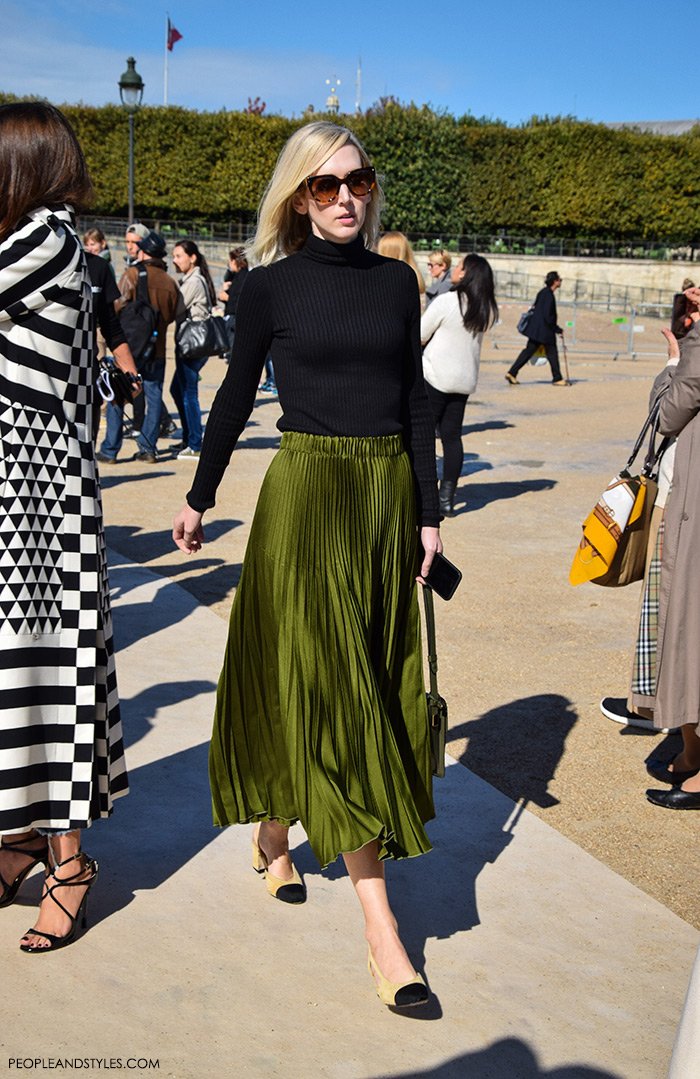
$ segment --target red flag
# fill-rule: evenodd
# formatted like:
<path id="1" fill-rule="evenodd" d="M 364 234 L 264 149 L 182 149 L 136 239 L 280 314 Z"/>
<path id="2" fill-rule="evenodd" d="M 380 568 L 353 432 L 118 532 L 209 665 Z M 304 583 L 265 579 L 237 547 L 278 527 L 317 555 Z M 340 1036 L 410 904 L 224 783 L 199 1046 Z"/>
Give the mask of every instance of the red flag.
<path id="1" fill-rule="evenodd" d="M 183 35 L 172 25 L 168 17 L 167 26 L 167 47 L 168 51 L 172 51 L 175 43 L 182 39 Z"/>

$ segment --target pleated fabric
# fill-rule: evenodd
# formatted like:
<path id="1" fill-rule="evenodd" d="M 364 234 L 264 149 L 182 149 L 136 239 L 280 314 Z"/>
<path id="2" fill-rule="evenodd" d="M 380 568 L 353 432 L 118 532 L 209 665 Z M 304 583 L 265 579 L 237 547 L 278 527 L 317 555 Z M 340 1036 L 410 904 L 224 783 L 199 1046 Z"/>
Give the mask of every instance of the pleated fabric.
<path id="1" fill-rule="evenodd" d="M 413 472 L 400 435 L 371 438 L 331 437 L 287 432 L 263 482 L 230 621 L 228 644 L 219 683 L 210 758 L 210 774 L 215 824 L 223 825 L 273 819 L 289 825 L 300 820 L 322 867 L 378 838 L 381 858 L 411 857 L 431 849 L 423 825 L 434 815 L 415 573 L 416 537 Z"/>

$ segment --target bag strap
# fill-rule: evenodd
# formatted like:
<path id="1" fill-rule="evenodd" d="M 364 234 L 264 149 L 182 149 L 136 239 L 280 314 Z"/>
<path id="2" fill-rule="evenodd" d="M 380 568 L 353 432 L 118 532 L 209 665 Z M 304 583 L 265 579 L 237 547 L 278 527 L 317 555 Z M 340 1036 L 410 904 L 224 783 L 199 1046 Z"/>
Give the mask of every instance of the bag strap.
<path id="1" fill-rule="evenodd" d="M 657 448 L 655 444 L 659 428 L 659 416 L 661 401 L 666 391 L 665 387 L 654 401 L 648 415 L 636 440 L 631 454 L 624 469 L 625 474 L 629 472 L 644 442 L 648 431 L 649 435 L 648 448 L 641 471 L 644 476 L 652 478 L 659 461 L 671 441 L 670 437 L 665 436 Z"/>
<path id="2" fill-rule="evenodd" d="M 140 263 L 138 269 L 138 274 L 136 290 L 136 298 L 142 302 L 150 304 L 150 300 L 148 292 L 147 276 L 147 270 L 143 263 Z"/>
<path id="3" fill-rule="evenodd" d="M 438 663 L 436 641 L 433 594 L 430 586 L 420 586 L 422 590 L 424 603 L 426 628 L 428 652 L 428 660 L 430 675 L 430 692 L 433 697 L 439 697 L 437 677 Z"/>
<path id="4" fill-rule="evenodd" d="M 646 477 L 655 479 L 658 469 L 658 465 L 662 456 L 670 444 L 673 439 L 669 436 L 664 436 L 659 445 L 655 447 L 655 440 L 658 434 L 659 419 L 657 415 L 657 420 L 651 431 L 650 436 L 648 449 L 641 472 Z"/>

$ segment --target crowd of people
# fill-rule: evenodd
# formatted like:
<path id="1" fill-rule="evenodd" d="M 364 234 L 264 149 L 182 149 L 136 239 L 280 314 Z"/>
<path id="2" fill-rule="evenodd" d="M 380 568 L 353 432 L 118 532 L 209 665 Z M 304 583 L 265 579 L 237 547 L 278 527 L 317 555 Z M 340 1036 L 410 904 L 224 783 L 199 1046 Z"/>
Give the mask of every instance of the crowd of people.
<path id="1" fill-rule="evenodd" d="M 177 428 L 162 398 L 165 378 L 168 327 L 174 323 L 178 331 L 186 323 L 205 323 L 210 319 L 217 300 L 215 287 L 204 255 L 194 241 L 187 239 L 176 241 L 171 256 L 178 275 L 175 280 L 168 272 L 166 242 L 160 234 L 137 222 L 128 226 L 126 233 L 126 267 L 120 279 L 114 307 L 118 319 L 121 312 L 123 323 L 129 315 L 137 326 L 134 338 L 143 394 L 133 402 L 133 416 L 130 433 L 137 443 L 136 460 L 152 464 L 158 460 L 158 440 L 175 435 Z M 203 431 L 198 389 L 201 370 L 208 358 L 208 354 L 189 355 L 176 332 L 175 345 L 175 367 L 169 389 L 180 420 L 181 440 L 168 448 L 179 459 L 197 458 L 201 450 Z M 112 399 L 106 406 L 106 432 L 96 458 L 103 464 L 116 464 L 123 444 L 125 421 L 123 403 Z M 100 230 L 92 229 L 83 237 L 86 250 L 92 236 Z M 143 336 L 150 308 L 153 312 L 149 334 Z M 224 315 L 228 325 L 234 320 Z"/>
<path id="2" fill-rule="evenodd" d="M 169 275 L 163 236 L 135 222 L 126 231 L 127 265 L 117 285 L 104 236 L 92 229 L 80 244 L 74 214 L 90 203 L 91 185 L 81 148 L 62 113 L 43 102 L 0 105 L 0 163 L 10 180 L 0 216 L 0 426 L 5 514 L 22 513 L 30 523 L 21 551 L 0 532 L 0 669 L 12 674 L 13 698 L 0 688 L 0 715 L 6 736 L 0 750 L 0 906 L 10 905 L 33 867 L 44 865 L 44 885 L 37 920 L 20 941 L 21 950 L 37 955 L 64 947 L 76 938 L 99 867 L 81 848 L 81 833 L 128 791 L 116 681 L 97 462 L 113 464 L 122 448 L 124 419 L 121 405 L 108 403 L 105 436 L 96 453 L 94 309 L 106 342 L 131 382 L 133 403 L 143 400 L 136 459 L 154 464 L 167 416 L 163 411 L 167 328 L 176 323 L 175 366 L 170 388 L 183 432 L 178 458 L 195 460 L 195 475 L 173 525 L 173 542 L 186 554 L 196 553 L 233 450 L 251 414 L 266 364 L 280 391 L 282 442 L 263 481 L 235 599 L 217 695 L 208 769 L 216 825 L 253 824 L 252 859 L 272 898 L 304 904 L 307 889 L 289 855 L 288 828 L 299 820 L 322 867 L 342 856 L 362 909 L 370 975 L 381 1002 L 395 1009 L 424 1005 L 431 995 L 402 942 L 386 888 L 386 865 L 430 850 L 425 827 L 434 812 L 417 593 L 442 547 L 440 520 L 453 514 L 462 461 L 461 430 L 467 400 L 477 386 L 482 336 L 498 317 L 493 274 L 487 259 L 469 254 L 453 267 L 448 252 L 432 252 L 426 289 L 404 236 L 378 237 L 383 194 L 370 158 L 353 132 L 325 121 L 306 124 L 288 139 L 265 191 L 253 242 L 233 251 L 218 297 L 204 255 L 192 240 L 177 240 L 172 252 L 179 279 Z M 657 682 L 649 690 L 655 724 L 683 730 L 683 752 L 662 766 L 672 794 L 650 799 L 671 808 L 700 808 L 700 694 L 693 651 L 700 639 L 699 609 L 687 584 L 697 537 L 686 508 L 698 500 L 694 430 L 700 410 L 700 289 L 686 291 L 691 325 L 681 344 L 681 361 L 664 372 L 661 430 L 678 441 L 672 482 L 661 527 Z M 217 299 L 225 305 L 230 345 L 226 373 L 203 430 L 197 383 L 203 360 L 191 351 L 186 327 L 209 321 Z M 535 312 L 556 335 L 555 272 L 537 298 Z M 34 488 L 49 473 L 56 504 L 39 513 Z M 435 433 L 443 445 L 443 476 L 438 488 Z M 550 344 L 535 316 L 532 341 Z M 546 351 L 557 385 L 556 349 Z M 523 363 L 521 354 L 509 373 L 511 383 Z"/>

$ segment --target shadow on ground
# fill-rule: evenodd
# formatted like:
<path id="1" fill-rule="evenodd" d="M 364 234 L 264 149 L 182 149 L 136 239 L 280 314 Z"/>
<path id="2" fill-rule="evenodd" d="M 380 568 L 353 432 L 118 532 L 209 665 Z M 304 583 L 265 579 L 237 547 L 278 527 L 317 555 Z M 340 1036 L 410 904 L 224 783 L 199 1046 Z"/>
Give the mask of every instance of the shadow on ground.
<path id="1" fill-rule="evenodd" d="M 276 436 L 262 436 L 242 437 L 238 445 L 242 448 L 249 449 L 268 449 L 275 450 L 279 449 L 281 439 L 281 435 Z"/>
<path id="2" fill-rule="evenodd" d="M 529 1045 L 517 1038 L 507 1038 L 494 1043 L 486 1048 L 461 1055 L 431 1069 L 390 1074 L 383 1073 L 383 1079 L 622 1079 L 617 1074 L 578 1064 L 568 1064 L 550 1069 L 542 1068 Z"/>
<path id="3" fill-rule="evenodd" d="M 136 563 L 143 565 L 165 555 L 174 554 L 177 550 L 173 541 L 171 528 L 147 531 L 136 525 L 106 525 L 105 534 L 107 546 L 121 555 L 124 560 L 123 564 Z M 205 533 L 207 542 L 214 542 L 243 524 L 239 519 L 216 519 L 205 523 Z M 158 573 L 163 574 L 163 566 L 158 566 Z"/>
<path id="4" fill-rule="evenodd" d="M 462 436 L 466 436 L 478 433 L 497 430 L 501 430 L 515 427 L 516 425 L 510 421 L 500 420 L 492 420 L 466 424 L 462 426 Z"/>
<path id="5" fill-rule="evenodd" d="M 109 826 L 92 828 L 89 839 L 90 855 L 102 863 L 100 887 L 91 901 L 92 918 L 101 922 L 132 902 L 137 891 L 154 890 L 191 860 L 221 833 L 212 825 L 211 802 L 208 781 L 208 742 L 199 745 L 129 771 L 130 794 L 117 802 Z M 178 685 L 183 699 L 214 690 L 213 683 L 185 682 Z M 131 702 L 126 702 L 123 711 L 127 738 L 131 737 Z M 148 723 L 139 717 L 136 724 L 135 737 L 141 737 Z M 165 687 L 160 685 L 154 691 L 160 702 Z M 188 895 L 188 902 L 196 905 L 196 895 Z"/>
<path id="6" fill-rule="evenodd" d="M 551 490 L 556 486 L 557 481 L 552 479 L 532 479 L 534 480 L 508 481 L 489 483 L 471 483 L 458 487 L 455 502 L 455 516 L 480 509 L 489 504 L 496 501 L 516 498 L 529 493 L 538 493 Z"/>
<path id="7" fill-rule="evenodd" d="M 467 747 L 459 758 L 460 763 L 495 787 L 514 801 L 532 802 L 541 808 L 550 808 L 559 802 L 547 792 L 564 752 L 566 739 L 579 717 L 568 698 L 557 694 L 542 694 L 516 700 L 492 709 L 476 719 L 463 723 L 449 730 L 449 742 L 467 738 Z"/>
<path id="8" fill-rule="evenodd" d="M 102 465 L 99 470 L 100 486 L 103 490 L 115 487 L 125 482 L 132 483 L 175 475 L 175 471 L 162 469 L 155 471 L 134 473 L 122 471 L 119 466 L 123 463 L 130 463 L 130 457 L 125 457 L 123 462 L 119 457 L 116 465 Z"/>

